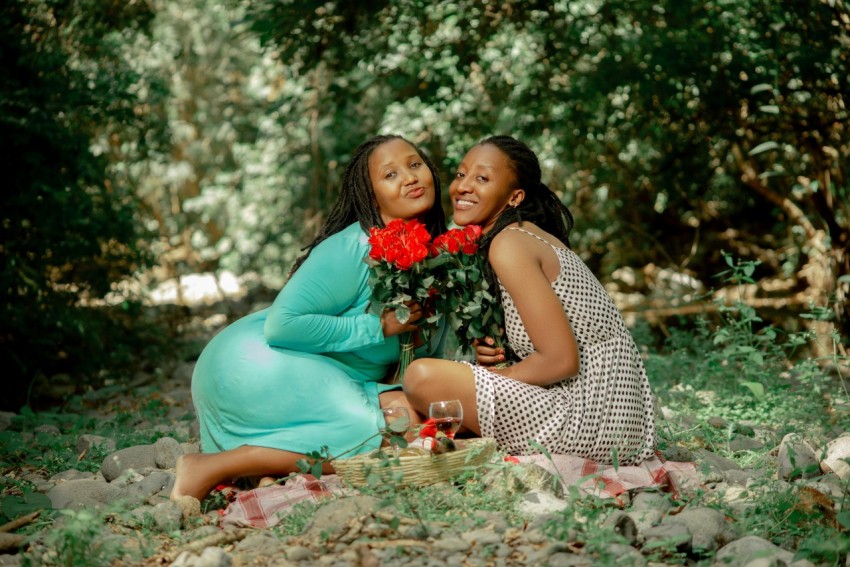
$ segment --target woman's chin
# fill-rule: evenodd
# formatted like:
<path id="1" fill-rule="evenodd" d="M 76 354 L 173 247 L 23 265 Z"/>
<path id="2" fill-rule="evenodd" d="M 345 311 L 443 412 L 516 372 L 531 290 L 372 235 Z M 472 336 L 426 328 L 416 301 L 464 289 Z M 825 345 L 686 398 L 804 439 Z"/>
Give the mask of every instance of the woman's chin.
<path id="1" fill-rule="evenodd" d="M 474 216 L 459 211 L 455 211 L 452 219 L 454 223 L 459 226 L 464 226 L 472 224 L 479 224 Z"/>

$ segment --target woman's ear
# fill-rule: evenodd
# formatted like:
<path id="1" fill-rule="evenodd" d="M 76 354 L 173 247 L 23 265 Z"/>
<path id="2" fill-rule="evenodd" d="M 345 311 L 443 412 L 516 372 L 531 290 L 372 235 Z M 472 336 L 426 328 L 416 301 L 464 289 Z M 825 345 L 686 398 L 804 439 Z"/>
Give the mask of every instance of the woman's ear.
<path id="1" fill-rule="evenodd" d="M 521 204 L 525 197 L 525 190 L 521 189 L 514 189 L 511 194 L 508 203 L 510 207 L 515 208 Z"/>

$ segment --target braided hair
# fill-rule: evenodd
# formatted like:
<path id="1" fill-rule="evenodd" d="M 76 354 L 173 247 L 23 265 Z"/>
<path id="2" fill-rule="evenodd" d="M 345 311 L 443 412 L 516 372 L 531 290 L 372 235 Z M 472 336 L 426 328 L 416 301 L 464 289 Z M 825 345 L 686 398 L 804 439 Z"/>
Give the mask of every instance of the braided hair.
<path id="1" fill-rule="evenodd" d="M 392 140 L 398 139 L 410 144 L 419 155 L 432 174 L 435 194 L 433 207 L 424 214 L 423 221 L 431 236 L 435 237 L 446 230 L 446 223 L 442 203 L 438 170 L 430 158 L 413 143 L 398 135 L 378 135 L 366 141 L 357 148 L 347 166 L 343 176 L 340 194 L 318 234 L 312 242 L 302 249 L 307 251 L 296 260 L 289 274 L 290 278 L 304 262 L 315 247 L 329 237 L 341 231 L 354 222 L 358 222 L 366 233 L 373 227 L 384 227 L 385 223 L 381 217 L 371 181 L 368 164 L 369 158 L 378 147 Z"/>
<path id="2" fill-rule="evenodd" d="M 525 193 L 524 200 L 516 207 L 509 207 L 501 213 L 491 229 L 480 241 L 479 248 L 484 257 L 488 257 L 490 244 L 495 236 L 510 224 L 517 223 L 521 226 L 523 221 L 530 221 L 545 231 L 553 234 L 569 248 L 569 236 L 574 223 L 572 214 L 553 191 L 541 182 L 541 170 L 537 156 L 526 144 L 510 136 L 500 135 L 484 139 L 478 145 L 492 145 L 504 153 L 516 178 L 516 188 L 522 188 Z M 484 262 L 484 275 L 499 302 L 501 302 L 501 292 L 494 272 L 489 262 Z"/>

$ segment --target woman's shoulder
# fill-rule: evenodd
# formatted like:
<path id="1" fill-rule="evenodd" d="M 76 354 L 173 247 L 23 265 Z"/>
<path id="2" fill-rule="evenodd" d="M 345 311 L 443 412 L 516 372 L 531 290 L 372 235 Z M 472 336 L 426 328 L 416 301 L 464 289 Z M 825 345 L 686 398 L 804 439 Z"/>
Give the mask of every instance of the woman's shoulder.
<path id="1" fill-rule="evenodd" d="M 514 264 L 519 258 L 529 256 L 528 252 L 532 249 L 533 244 L 532 240 L 529 236 L 523 229 L 517 230 L 512 230 L 519 225 L 513 224 L 499 232 L 493 239 L 489 248 L 488 257 L 494 268 L 503 264 Z"/>
<path id="2" fill-rule="evenodd" d="M 528 222 L 524 222 L 521 227 L 518 223 L 513 223 L 500 231 L 493 237 L 490 250 L 501 250 L 506 249 L 510 251 L 517 248 L 526 246 L 532 241 L 528 236 L 537 236 L 537 231 L 535 226 Z"/>
<path id="3" fill-rule="evenodd" d="M 368 235 L 362 228 L 358 222 L 355 222 L 324 240 L 319 246 L 349 248 L 366 248 L 368 245 Z"/>

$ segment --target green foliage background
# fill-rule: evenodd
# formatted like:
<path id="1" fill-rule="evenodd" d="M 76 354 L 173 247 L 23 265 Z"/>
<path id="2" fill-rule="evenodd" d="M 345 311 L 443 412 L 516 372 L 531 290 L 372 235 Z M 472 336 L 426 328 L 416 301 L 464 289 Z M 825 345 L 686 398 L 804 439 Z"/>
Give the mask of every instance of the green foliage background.
<path id="1" fill-rule="evenodd" d="M 727 267 L 720 251 L 759 261 L 751 297 L 781 301 L 795 309 L 817 306 L 824 317 L 819 331 L 848 333 L 848 232 L 850 225 L 848 98 L 850 70 L 850 17 L 845 0 L 711 0 L 700 2 L 669 0 L 454 1 L 390 0 L 360 3 L 254 0 L 192 0 L 132 2 L 77 0 L 15 0 L 0 7 L 5 33 L 0 40 L 0 144 L 7 189 L 0 198 L 0 362 L 14 373 L 15 387 L 3 396 L 2 406 L 17 407 L 35 378 L 67 371 L 96 383 L 101 369 L 130 364 L 146 349 L 164 347 L 163 338 L 138 321 L 139 305 L 132 297 L 105 309 L 96 302 L 128 276 L 146 282 L 202 271 L 256 272 L 270 287 L 278 287 L 302 244 L 312 236 L 337 193 L 342 170 L 353 148 L 374 133 L 396 132 L 422 145 L 442 167 L 446 181 L 468 147 L 490 133 L 511 133 L 525 140 L 541 157 L 546 179 L 577 216 L 574 247 L 605 282 L 621 267 L 645 275 L 619 289 L 651 296 L 658 267 L 713 285 L 712 276 Z"/>

